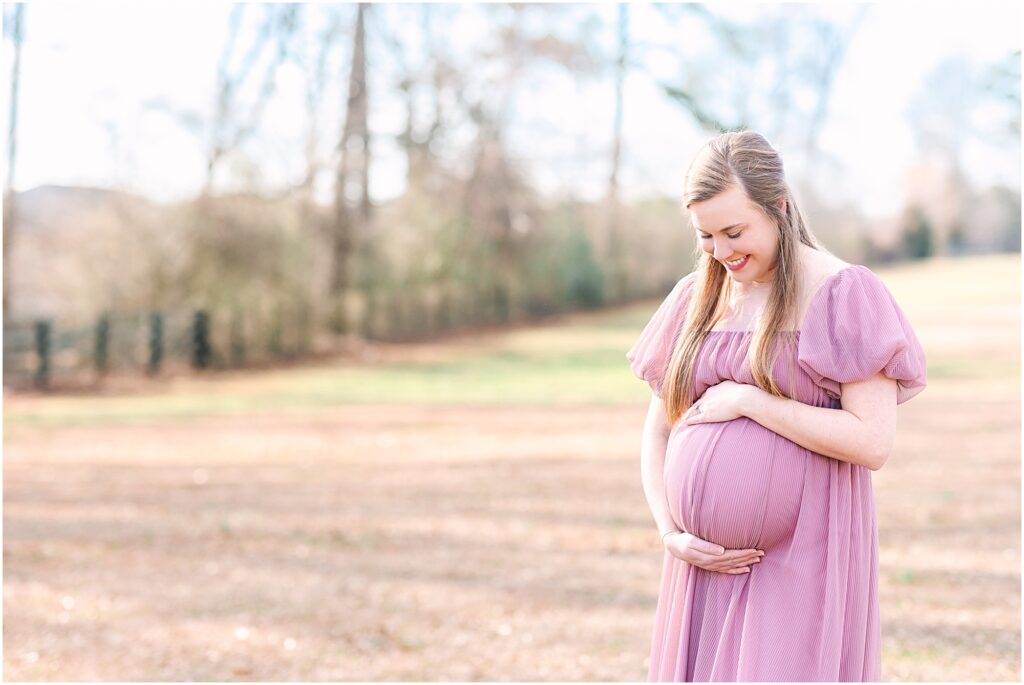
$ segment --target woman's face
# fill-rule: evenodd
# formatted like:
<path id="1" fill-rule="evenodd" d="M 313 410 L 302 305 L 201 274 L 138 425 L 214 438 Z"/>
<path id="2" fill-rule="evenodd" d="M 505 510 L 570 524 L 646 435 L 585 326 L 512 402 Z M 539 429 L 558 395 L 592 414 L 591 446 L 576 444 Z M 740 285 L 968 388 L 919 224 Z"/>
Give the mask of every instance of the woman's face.
<path id="1" fill-rule="evenodd" d="M 697 230 L 697 239 L 703 250 L 725 266 L 728 274 L 738 283 L 770 283 L 774 275 L 778 241 L 778 227 L 757 206 L 752 204 L 740 186 L 733 184 L 726 190 L 707 200 L 692 203 L 689 208 L 693 225 Z"/>

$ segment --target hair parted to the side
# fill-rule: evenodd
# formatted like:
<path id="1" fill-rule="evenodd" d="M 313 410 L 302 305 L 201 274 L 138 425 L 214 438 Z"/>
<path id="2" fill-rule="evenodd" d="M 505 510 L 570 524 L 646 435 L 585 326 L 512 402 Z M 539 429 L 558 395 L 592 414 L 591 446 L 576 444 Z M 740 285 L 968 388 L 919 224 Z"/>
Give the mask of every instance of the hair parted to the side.
<path id="1" fill-rule="evenodd" d="M 789 326 L 794 326 L 801 273 L 798 252 L 799 243 L 825 251 L 808 228 L 785 179 L 782 158 L 763 136 L 753 131 L 724 132 L 709 140 L 697 154 L 685 175 L 683 206 L 709 199 L 736 184 L 746 195 L 779 229 L 776 269 L 769 296 L 750 341 L 748 357 L 753 378 L 759 387 L 777 396 L 785 396 L 771 374 L 778 353 L 788 345 L 796 346 L 796 335 Z M 689 407 L 693 399 L 693 369 L 702 341 L 725 312 L 731 293 L 732 281 L 722 264 L 697 245 L 696 252 L 696 275 L 683 329 L 680 333 L 668 367 L 663 394 L 670 425 L 674 424 Z M 784 345 L 773 347 L 775 339 L 781 339 Z M 779 206 L 782 199 L 786 201 L 784 212 Z"/>

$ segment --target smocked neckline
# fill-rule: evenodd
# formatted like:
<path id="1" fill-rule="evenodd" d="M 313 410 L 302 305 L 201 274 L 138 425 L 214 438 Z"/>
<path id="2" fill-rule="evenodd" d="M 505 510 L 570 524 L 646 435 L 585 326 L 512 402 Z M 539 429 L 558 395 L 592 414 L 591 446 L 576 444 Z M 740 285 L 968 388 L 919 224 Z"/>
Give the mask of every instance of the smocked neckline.
<path id="1" fill-rule="evenodd" d="M 710 330 L 706 333 L 713 333 L 717 334 L 726 333 L 738 333 L 751 334 L 755 331 L 751 330 L 735 330 L 728 329 L 724 330 Z M 799 334 L 801 330 L 797 330 L 793 331 L 778 331 L 781 333 L 792 333 Z"/>
<path id="2" fill-rule="evenodd" d="M 804 316 L 804 320 L 800 323 L 806 323 L 810 316 L 820 295 L 828 290 L 827 285 L 834 279 L 836 279 L 846 272 L 856 268 L 867 268 L 857 264 L 850 264 L 827 277 L 818 288 L 812 296 Z M 753 334 L 754 330 L 736 329 L 721 329 L 719 330 L 710 330 L 706 333 L 734 333 Z M 780 333 L 792 333 L 799 335 L 802 329 L 792 330 L 780 331 Z"/>

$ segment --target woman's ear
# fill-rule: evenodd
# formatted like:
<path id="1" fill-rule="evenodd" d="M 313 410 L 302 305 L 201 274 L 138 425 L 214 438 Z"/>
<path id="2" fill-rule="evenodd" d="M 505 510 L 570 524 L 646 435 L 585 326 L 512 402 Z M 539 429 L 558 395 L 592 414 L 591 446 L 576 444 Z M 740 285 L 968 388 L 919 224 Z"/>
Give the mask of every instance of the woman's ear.
<path id="1" fill-rule="evenodd" d="M 778 206 L 782 214 L 785 215 L 787 206 L 786 198 L 782 197 L 779 201 Z"/>

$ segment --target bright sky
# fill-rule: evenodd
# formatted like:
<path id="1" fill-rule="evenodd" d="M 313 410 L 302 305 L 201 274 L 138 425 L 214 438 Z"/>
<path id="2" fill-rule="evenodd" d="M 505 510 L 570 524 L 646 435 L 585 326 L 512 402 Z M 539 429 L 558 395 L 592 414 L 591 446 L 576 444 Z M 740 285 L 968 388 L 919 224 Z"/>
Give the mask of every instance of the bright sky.
<path id="1" fill-rule="evenodd" d="M 26 8 L 25 43 L 22 54 L 15 187 L 23 191 L 42 184 L 113 186 L 145 194 L 159 200 L 179 200 L 196 192 L 203 181 L 205 134 L 190 132 L 165 113 L 144 110 L 144 103 L 161 100 L 207 121 L 214 105 L 215 72 L 227 34 L 229 3 L 198 4 L 31 4 Z M 834 86 L 830 120 L 820 139 L 825 150 L 841 159 L 847 172 L 836 193 L 858 201 L 867 214 L 879 216 L 898 210 L 903 200 L 903 175 L 915 151 L 907 111 L 909 100 L 932 67 L 958 53 L 981 64 L 1021 48 L 1021 12 L 1018 3 L 987 4 L 974 2 L 950 4 L 888 3 L 873 5 L 854 39 Z M 602 192 L 607 176 L 607 155 L 613 116 L 612 83 L 591 79 L 581 84 L 552 72 L 519 101 L 512 149 L 528 163 L 536 183 L 552 193 L 573 188 L 587 197 Z M 707 136 L 647 78 L 635 73 L 627 80 L 623 179 L 627 194 L 678 193 L 688 160 Z M 302 174 L 305 122 L 302 79 L 296 71 L 281 73 L 278 92 L 283 99 L 266 111 L 267 134 L 255 143 L 263 160 L 259 170 L 268 186 L 296 181 Z M 1020 184 L 1020 147 L 1009 150 L 972 145 L 965 151 L 969 174 L 978 181 Z M 379 200 L 402 192 L 404 161 L 395 145 L 382 135 L 376 143 L 371 192 Z M 650 6 L 635 5 L 630 13 L 633 38 L 693 42 L 702 36 L 665 36 L 666 24 Z M 396 133 L 402 120 L 399 106 L 377 102 L 370 125 L 385 134 Z M 711 4 L 713 10 L 745 22 L 772 9 L 771 5 Z M 6 139 L 12 52 L 9 38 L 4 43 L 3 134 Z M 678 76 L 679 62 L 663 54 L 648 66 L 666 79 Z M 846 21 L 853 5 L 810 5 L 816 13 Z M 452 25 L 447 45 L 457 44 L 456 35 L 471 32 L 469 11 L 464 26 Z M 322 119 L 326 135 L 336 135 L 337 107 Z M 601 7 L 609 32 L 614 25 L 615 6 Z M 258 8 L 249 8 L 251 28 Z"/>

